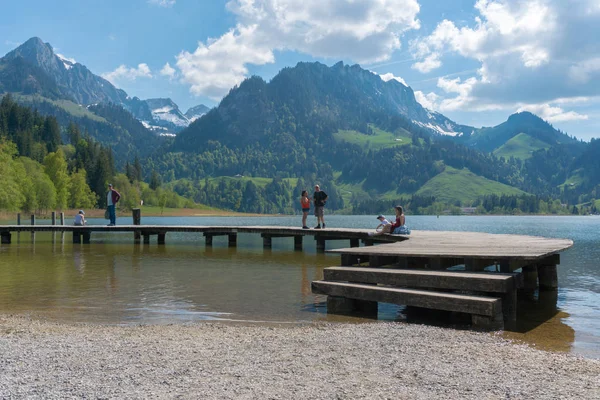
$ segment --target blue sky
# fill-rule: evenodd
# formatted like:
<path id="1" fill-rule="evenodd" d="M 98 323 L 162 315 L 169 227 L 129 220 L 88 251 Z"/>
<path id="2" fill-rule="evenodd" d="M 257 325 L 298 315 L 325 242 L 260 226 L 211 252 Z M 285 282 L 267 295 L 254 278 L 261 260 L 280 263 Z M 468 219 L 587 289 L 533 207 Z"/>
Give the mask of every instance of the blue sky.
<path id="1" fill-rule="evenodd" d="M 230 88 L 252 73 L 270 79 L 282 68 L 303 61 L 320 61 L 330 65 L 340 60 L 351 64 L 358 63 L 387 79 L 399 79 L 414 89 L 418 100 L 428 108 L 438 111 L 460 123 L 476 126 L 492 126 L 505 120 L 513 112 L 527 110 L 534 112 L 564 131 L 585 140 L 600 136 L 600 36 L 600 2 L 596 0 L 452 0 L 210 0 L 62 0 L 54 2 L 43 0 L 3 1 L 0 17 L 0 53 L 4 54 L 31 37 L 37 36 L 53 45 L 57 52 L 85 65 L 97 74 L 101 74 L 131 95 L 142 98 L 171 97 L 183 110 L 200 103 L 215 105 Z"/>

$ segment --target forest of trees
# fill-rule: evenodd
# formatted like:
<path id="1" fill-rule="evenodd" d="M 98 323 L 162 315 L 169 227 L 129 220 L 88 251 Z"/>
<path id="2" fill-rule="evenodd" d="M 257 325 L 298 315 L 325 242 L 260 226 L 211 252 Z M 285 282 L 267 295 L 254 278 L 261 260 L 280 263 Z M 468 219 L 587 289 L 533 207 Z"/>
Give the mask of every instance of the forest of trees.
<path id="1" fill-rule="evenodd" d="M 90 137 L 89 133 L 80 131 L 78 126 L 71 123 L 62 130 L 55 117 L 42 117 L 38 112 L 19 105 L 7 94 L 0 102 L 0 186 L 0 209 L 10 211 L 22 210 L 41 213 L 55 209 L 61 210 L 82 208 L 105 207 L 107 184 L 112 183 L 122 194 L 121 208 L 131 208 L 139 205 L 142 198 L 147 205 L 182 207 L 193 206 L 193 202 L 185 200 L 173 192 L 161 187 L 160 179 L 155 179 L 153 188 L 142 180 L 143 173 L 140 161 L 136 157 L 131 165 L 127 162 L 124 173 L 120 173 L 116 170 L 111 148 L 102 145 Z"/>

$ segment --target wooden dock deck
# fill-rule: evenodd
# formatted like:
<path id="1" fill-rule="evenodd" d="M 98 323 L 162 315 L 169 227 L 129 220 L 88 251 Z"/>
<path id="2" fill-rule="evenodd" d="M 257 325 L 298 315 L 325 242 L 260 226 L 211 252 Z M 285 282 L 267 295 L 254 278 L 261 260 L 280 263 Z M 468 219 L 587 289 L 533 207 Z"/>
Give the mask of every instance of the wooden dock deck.
<path id="1" fill-rule="evenodd" d="M 325 229 L 305 229 L 293 227 L 277 226 L 232 226 L 164 225 L 119 225 L 115 226 L 97 225 L 78 226 L 70 225 L 0 225 L 0 236 L 2 244 L 11 244 L 12 233 L 25 232 L 71 232 L 73 236 L 73 243 L 91 243 L 91 235 L 96 232 L 127 233 L 133 233 L 135 242 L 140 242 L 142 237 L 144 243 L 150 243 L 150 236 L 157 236 L 157 244 L 165 244 L 167 233 L 199 233 L 203 235 L 207 245 L 212 245 L 213 237 L 218 236 L 228 236 L 228 242 L 230 246 L 237 246 L 237 235 L 241 233 L 260 234 L 263 239 L 263 245 L 266 249 L 271 247 L 273 238 L 289 237 L 294 239 L 294 247 L 302 250 L 303 238 L 308 236 L 313 237 L 316 242 L 316 246 L 319 251 L 325 251 L 326 242 L 333 240 L 349 240 L 351 247 L 358 247 L 361 241 L 370 246 L 374 241 L 372 237 L 367 234 L 373 230 L 363 229 L 329 228 Z M 406 240 L 406 237 L 398 235 L 389 235 L 375 239 L 378 242 L 388 243 Z"/>
<path id="2" fill-rule="evenodd" d="M 561 262 L 559 253 L 573 246 L 572 240 L 547 238 L 530 236 L 468 232 L 414 231 L 406 240 L 375 246 L 335 249 L 328 252 L 341 255 L 340 267 L 326 268 L 323 281 L 313 281 L 313 292 L 327 295 L 328 312 L 339 312 L 344 313 L 354 310 L 377 310 L 377 302 L 386 302 L 472 314 L 474 327 L 496 329 L 515 322 L 516 318 L 517 291 L 556 290 L 558 286 L 557 265 Z M 368 262 L 369 268 L 361 267 Z"/>

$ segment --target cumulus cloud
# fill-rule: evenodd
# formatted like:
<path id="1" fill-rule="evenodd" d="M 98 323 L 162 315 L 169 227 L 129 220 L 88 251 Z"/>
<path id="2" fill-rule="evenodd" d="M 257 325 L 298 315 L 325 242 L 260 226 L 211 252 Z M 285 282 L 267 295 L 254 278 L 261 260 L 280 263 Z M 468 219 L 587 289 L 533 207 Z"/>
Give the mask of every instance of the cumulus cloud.
<path id="1" fill-rule="evenodd" d="M 167 62 L 161 70 L 160 69 L 160 74 L 164 76 L 166 76 L 170 79 L 172 79 L 174 78 L 176 74 L 176 70 L 172 67 L 171 67 L 170 63 Z"/>
<path id="2" fill-rule="evenodd" d="M 237 17 L 237 26 L 220 37 L 201 42 L 193 53 L 184 51 L 177 58 L 177 67 L 181 70 L 182 80 L 190 85 L 191 93 L 207 95 L 217 100 L 233 86 L 241 82 L 248 75 L 247 64 L 261 65 L 274 62 L 274 51 L 293 50 L 314 56 L 335 59 L 348 59 L 359 62 L 378 62 L 388 60 L 393 52 L 401 47 L 401 36 L 405 31 L 419 28 L 418 14 L 419 6 L 417 0 L 328 0 L 229 0 L 226 8 Z"/>
<path id="3" fill-rule="evenodd" d="M 152 78 L 153 76 L 150 69 L 148 65 L 144 63 L 140 63 L 137 67 L 133 67 L 129 68 L 124 65 L 121 65 L 111 72 L 100 75 L 105 79 L 116 85 L 119 80 L 125 80 L 134 81 L 138 78 Z"/>
<path id="4" fill-rule="evenodd" d="M 424 107 L 428 109 L 433 111 L 437 111 L 439 106 L 438 103 L 439 97 L 436 93 L 432 92 L 426 94 L 421 91 L 415 91 L 414 94 L 417 101 L 419 103 Z"/>
<path id="5" fill-rule="evenodd" d="M 561 107 L 553 106 L 549 104 L 535 104 L 531 105 L 525 105 L 518 108 L 516 112 L 528 111 L 533 113 L 550 122 L 560 122 L 582 120 L 586 120 L 589 118 L 588 115 L 582 114 L 572 111 L 564 111 Z"/>
<path id="6" fill-rule="evenodd" d="M 405 86 L 409 86 L 408 85 L 404 79 L 398 76 L 396 76 L 392 73 L 384 73 L 386 74 L 381 74 L 379 75 L 382 80 L 386 82 L 390 81 L 391 80 L 395 80 L 401 83 Z"/>
<path id="7" fill-rule="evenodd" d="M 162 7 L 169 8 L 176 4 L 176 0 L 148 0 L 148 3 Z"/>
<path id="8" fill-rule="evenodd" d="M 474 6 L 478 14 L 472 24 L 457 23 L 447 20 L 440 22 L 431 34 L 410 43 L 410 51 L 417 61 L 412 67 L 423 72 L 429 72 L 442 65 L 446 55 L 459 56 L 479 62 L 480 67 L 474 76 L 459 79 L 441 78 L 437 80 L 437 90 L 427 95 L 426 101 L 438 96 L 433 104 L 440 112 L 498 110 L 529 110 L 552 122 L 587 120 L 588 115 L 564 109 L 570 98 L 579 103 L 585 103 L 600 96 L 600 86 L 593 83 L 600 81 L 600 42 L 594 39 L 600 36 L 600 9 L 597 0 L 582 0 L 575 2 L 565 2 L 561 0 L 534 0 L 525 2 L 517 0 L 478 0 Z"/>

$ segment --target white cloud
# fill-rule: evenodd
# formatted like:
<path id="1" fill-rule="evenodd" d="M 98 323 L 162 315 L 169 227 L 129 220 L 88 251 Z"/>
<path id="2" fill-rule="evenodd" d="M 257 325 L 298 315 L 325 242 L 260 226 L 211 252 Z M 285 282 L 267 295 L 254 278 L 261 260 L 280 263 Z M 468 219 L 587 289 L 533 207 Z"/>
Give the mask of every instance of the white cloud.
<path id="1" fill-rule="evenodd" d="M 600 3 L 596 0 L 581 0 L 568 2 L 561 0 L 478 0 L 474 6 L 478 15 L 471 24 L 457 23 L 447 20 L 441 21 L 428 36 L 410 42 L 410 51 L 417 61 L 412 67 L 423 72 L 429 72 L 442 63 L 446 54 L 452 55 L 455 63 L 458 56 L 479 63 L 480 67 L 474 76 L 452 79 L 447 76 L 438 79 L 437 84 L 438 89 L 432 92 L 437 98 L 428 93 L 423 102 L 428 101 L 441 112 L 500 110 L 529 110 L 552 122 L 579 121 L 594 117 L 594 115 L 567 109 L 576 103 L 585 103 L 600 96 L 600 85 L 594 83 L 600 82 L 600 42 L 594 38 L 600 37 Z"/>
<path id="2" fill-rule="evenodd" d="M 59 53 L 56 53 L 56 54 L 61 60 L 69 62 L 69 63 L 73 64 L 77 63 L 75 59 L 73 58 L 69 58 Z"/>
<path id="3" fill-rule="evenodd" d="M 215 99 L 221 98 L 232 86 L 240 83 L 248 74 L 247 64 L 261 65 L 274 62 L 276 50 L 289 50 L 332 59 L 348 59 L 359 62 L 376 62 L 388 60 L 393 52 L 401 47 L 401 36 L 405 31 L 419 28 L 418 14 L 419 6 L 417 0 L 328 0 L 229 0 L 226 8 L 235 15 L 238 22 L 236 27 L 220 37 L 201 42 L 193 53 L 185 51 L 178 56 L 177 66 L 180 70 L 184 82 L 190 84 L 192 93 L 207 95 Z"/>
<path id="4" fill-rule="evenodd" d="M 138 78 L 152 78 L 153 76 L 150 69 L 147 64 L 141 63 L 135 68 L 129 68 L 124 65 L 121 65 L 111 72 L 100 75 L 115 85 L 118 80 L 125 80 L 134 81 Z"/>
<path id="5" fill-rule="evenodd" d="M 148 0 L 148 3 L 156 5 L 167 8 L 169 8 L 176 4 L 176 0 Z"/>
<path id="6" fill-rule="evenodd" d="M 595 58 L 589 59 L 579 63 L 577 63 L 570 67 L 569 72 L 570 78 L 577 83 L 586 84 L 594 77 L 599 78 L 600 76 L 600 56 Z"/>
<path id="7" fill-rule="evenodd" d="M 436 93 L 432 92 L 426 94 L 421 91 L 415 91 L 414 94 L 417 101 L 419 103 L 424 107 L 428 109 L 433 111 L 437 111 L 439 106 L 438 101 L 439 97 Z"/>
<path id="8" fill-rule="evenodd" d="M 404 79 L 400 77 L 396 76 L 392 73 L 384 73 L 386 74 L 381 74 L 379 75 L 382 80 L 386 82 L 387 82 L 393 79 L 403 84 L 403 85 L 408 87 L 408 85 Z"/>
<path id="9" fill-rule="evenodd" d="M 427 73 L 435 69 L 439 68 L 442 64 L 439 58 L 439 53 L 431 53 L 422 61 L 414 63 L 412 66 L 412 68 L 417 70 L 422 73 Z"/>
<path id="10" fill-rule="evenodd" d="M 241 25 L 217 39 L 209 39 L 207 44 L 199 43 L 195 53 L 183 52 L 178 55 L 176 65 L 180 69 L 183 81 L 191 85 L 190 92 L 199 95 L 206 95 L 216 100 L 220 99 L 229 89 L 238 84 L 248 75 L 246 64 L 252 64 L 261 65 L 274 62 L 275 58 L 271 49 L 257 41 L 257 25 L 247 27 Z"/>
<path id="11" fill-rule="evenodd" d="M 580 114 L 574 111 L 566 111 L 559 107 L 548 104 L 531 104 L 529 105 L 524 105 L 518 108 L 517 112 L 528 111 L 533 113 L 550 122 L 561 122 L 581 120 L 588 120 L 589 116 L 584 114 Z"/>
<path id="12" fill-rule="evenodd" d="M 161 75 L 169 77 L 169 79 L 173 79 L 174 78 L 176 74 L 176 70 L 167 62 L 161 70 L 160 73 Z"/>
<path id="13" fill-rule="evenodd" d="M 463 56 L 483 61 L 489 58 L 514 53 L 521 55 L 523 65 L 532 68 L 538 67 L 549 61 L 549 54 L 548 43 L 552 38 L 556 25 L 557 16 L 546 0 L 535 0 L 526 2 L 506 0 L 478 0 L 475 5 L 480 15 L 475 20 L 475 28 L 465 27 L 458 28 L 452 21 L 444 20 L 436 28 L 433 33 L 424 39 L 416 40 L 411 43 L 412 52 L 417 58 L 423 60 L 412 65 L 416 69 L 425 73 L 441 66 L 440 56 L 441 52 L 454 52 Z"/>

